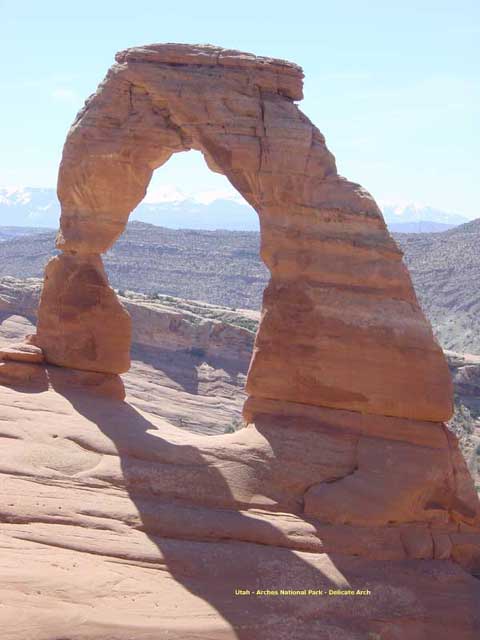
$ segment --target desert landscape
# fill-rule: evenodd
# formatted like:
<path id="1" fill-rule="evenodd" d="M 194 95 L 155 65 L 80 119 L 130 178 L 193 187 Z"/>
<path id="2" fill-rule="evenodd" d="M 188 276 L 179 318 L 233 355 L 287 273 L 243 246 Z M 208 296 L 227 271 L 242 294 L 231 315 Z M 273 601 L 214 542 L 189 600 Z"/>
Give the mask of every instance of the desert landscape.
<path id="1" fill-rule="evenodd" d="M 480 421 L 480 356 L 478 338 L 478 220 L 438 233 L 390 235 L 378 205 L 365 188 L 342 177 L 322 134 L 298 106 L 303 96 L 303 70 L 294 63 L 210 45 L 155 44 L 121 50 L 95 93 L 89 97 L 67 135 L 59 171 L 60 230 L 51 232 L 5 230 L 0 247 L 0 418 L 2 514 L 0 520 L 1 623 L 5 640 L 311 639 L 380 640 L 473 640 L 480 635 Z M 258 214 L 261 232 L 175 231 L 127 220 L 143 199 L 153 172 L 177 152 L 199 150 L 212 171 L 223 174 Z"/>

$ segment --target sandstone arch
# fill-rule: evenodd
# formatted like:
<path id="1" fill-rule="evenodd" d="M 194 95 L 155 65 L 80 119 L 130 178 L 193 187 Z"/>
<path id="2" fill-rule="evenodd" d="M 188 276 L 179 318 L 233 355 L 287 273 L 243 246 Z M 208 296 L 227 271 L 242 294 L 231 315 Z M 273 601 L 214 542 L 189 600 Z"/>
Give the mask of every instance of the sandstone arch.
<path id="1" fill-rule="evenodd" d="M 437 422 L 450 418 L 452 403 L 449 373 L 441 351 L 418 304 L 401 253 L 389 235 L 378 207 L 367 191 L 339 176 L 322 134 L 295 105 L 302 97 L 302 69 L 291 63 L 213 47 L 166 44 L 129 49 L 118 54 L 104 81 L 78 114 L 65 143 L 57 188 L 62 210 L 57 246 L 63 253 L 48 264 L 39 312 L 37 340 L 49 362 L 67 367 L 120 374 L 129 367 L 130 322 L 109 286 L 100 255 L 108 249 L 123 231 L 130 212 L 142 200 L 153 171 L 174 153 L 190 149 L 201 150 L 210 169 L 223 173 L 259 214 L 261 229 L 261 255 L 272 275 L 264 296 L 262 319 L 248 376 L 246 414 L 250 420 L 260 413 L 295 410 L 310 405 Z"/>
<path id="2" fill-rule="evenodd" d="M 476 581 L 444 561 L 451 559 L 480 576 L 480 503 L 455 439 L 441 422 L 452 411 L 450 382 L 444 358 L 417 303 L 402 257 L 369 193 L 340 177 L 322 136 L 294 104 L 301 96 L 301 72 L 295 65 L 211 47 L 157 45 L 124 51 L 72 127 L 65 146 L 58 185 L 63 214 L 57 243 L 62 253 L 47 265 L 36 339 L 49 362 L 73 368 L 74 372 L 33 364 L 41 378 L 37 404 L 10 390 L 3 399 L 9 421 L 20 414 L 18 429 L 6 432 L 6 457 L 17 461 L 7 492 L 20 498 L 5 507 L 4 528 L 12 528 L 16 546 L 5 547 L 15 563 L 24 551 L 16 541 L 42 541 L 40 572 L 45 575 L 44 549 L 79 549 L 93 556 L 102 577 L 90 602 L 102 602 L 98 611 L 86 600 L 84 572 L 79 600 L 92 611 L 78 613 L 79 629 L 72 627 L 73 555 L 62 570 L 69 587 L 61 590 L 55 573 L 45 601 L 51 611 L 51 595 L 68 594 L 67 633 L 103 637 L 110 624 L 115 635 L 191 633 L 172 624 L 186 598 L 179 590 L 156 627 L 146 612 L 171 599 L 171 584 L 182 584 L 208 606 L 203 622 L 193 607 L 191 634 L 252 638 L 304 633 L 303 637 L 362 633 L 402 637 L 443 632 L 469 638 L 479 628 Z M 114 398 L 94 398 L 91 388 L 106 376 L 74 369 L 116 373 L 128 368 L 129 318 L 109 287 L 100 256 L 120 234 L 131 210 L 143 195 L 152 171 L 175 152 L 191 147 L 202 151 L 213 170 L 221 170 L 258 211 L 261 223 L 262 255 L 272 274 L 248 379 L 247 428 L 218 438 L 190 434 Z M 278 610 L 255 597 L 255 608 L 232 601 L 232 586 L 259 573 L 260 585 L 311 586 L 339 585 L 337 564 L 349 585 L 367 586 L 373 577 L 373 598 L 359 608 L 325 599 L 294 606 L 278 599 Z M 102 593 L 119 578 L 105 580 L 102 567 L 114 558 L 128 561 L 122 570 L 128 584 L 118 597 L 134 601 L 130 578 L 138 583 L 139 605 L 134 625 L 124 629 L 113 614 L 106 618 Z M 437 618 L 449 591 L 461 602 L 461 616 Z M 31 580 L 12 573 L 16 590 L 20 584 L 28 596 Z M 34 409 L 46 401 L 51 410 L 38 423 Z M 140 562 L 154 578 L 139 579 Z M 48 615 L 48 629 L 65 630 Z M 39 600 L 31 623 L 38 629 Z M 168 577 L 163 591 L 157 578 L 160 573 Z M 191 579 L 187 565 L 201 570 Z M 218 568 L 211 590 L 211 567 Z M 72 445 L 82 450 L 78 464 Z M 431 594 L 440 585 L 440 596 L 432 601 Z"/>

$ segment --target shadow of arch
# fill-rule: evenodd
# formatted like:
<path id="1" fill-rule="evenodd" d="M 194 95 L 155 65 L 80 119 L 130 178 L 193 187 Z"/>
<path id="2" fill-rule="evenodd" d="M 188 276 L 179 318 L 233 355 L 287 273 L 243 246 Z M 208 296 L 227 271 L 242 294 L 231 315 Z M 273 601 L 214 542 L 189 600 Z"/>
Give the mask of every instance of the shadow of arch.
<path id="1" fill-rule="evenodd" d="M 375 628 L 377 624 L 360 610 L 358 615 L 348 620 L 349 598 L 331 598 L 326 595 L 329 589 L 364 589 L 374 585 L 372 578 L 363 576 L 361 564 L 322 554 L 305 554 L 292 548 L 292 540 L 284 537 L 281 530 L 268 522 L 254 522 L 244 510 L 249 505 L 239 502 L 227 473 L 222 472 L 222 447 L 217 452 L 219 465 L 212 464 L 212 451 L 205 439 L 189 437 L 189 444 L 181 444 L 165 437 L 151 422 L 127 403 L 93 397 L 60 383 L 62 376 L 50 371 L 49 379 L 54 388 L 70 402 L 77 412 L 96 425 L 113 443 L 118 453 L 126 490 L 140 517 L 140 528 L 158 549 L 160 554 L 157 570 L 162 571 L 164 562 L 172 578 L 184 589 L 214 609 L 220 617 L 213 617 L 204 606 L 192 612 L 182 609 L 163 631 L 165 637 L 189 640 L 196 638 L 250 640 L 277 640 L 281 638 L 310 640 L 313 632 L 319 640 L 333 638 L 356 638 L 362 629 Z M 234 516 L 239 538 L 226 528 L 222 516 Z M 280 595 L 281 589 L 302 592 L 312 590 L 310 595 Z M 157 639 L 159 630 L 140 636 L 146 640 Z M 253 595 L 256 589 L 279 593 L 275 595 Z M 412 601 L 404 606 L 405 613 L 412 614 Z M 251 590 L 251 595 L 236 595 L 237 590 Z M 325 590 L 325 597 L 317 595 L 319 590 Z M 197 529 L 195 538 L 191 537 L 192 528 Z"/>
<path id="2" fill-rule="evenodd" d="M 180 386 L 182 390 L 190 394 L 199 394 L 199 387 L 198 368 L 203 364 L 214 369 L 221 369 L 229 379 L 233 381 L 240 375 L 246 375 L 247 369 L 244 362 L 239 359 L 225 358 L 193 350 L 170 350 L 152 346 L 133 343 L 131 353 L 133 359 L 151 366 L 154 370 L 161 371 L 171 380 Z"/>
<path id="3" fill-rule="evenodd" d="M 139 523 L 133 526 L 145 534 L 160 554 L 143 561 L 141 551 L 131 550 L 125 561 L 135 563 L 135 559 L 164 576 L 164 565 L 181 590 L 162 584 L 159 598 L 169 599 L 168 590 L 172 591 L 178 607 L 174 616 L 160 616 L 158 625 L 134 630 L 142 640 L 156 640 L 160 637 L 188 640 L 200 638 L 222 640 L 309 640 L 313 637 L 323 640 L 357 640 L 437 637 L 452 638 L 453 629 L 467 639 L 473 638 L 480 627 L 480 616 L 474 603 L 480 592 L 478 582 L 450 563 L 427 560 L 376 560 L 348 555 L 301 551 L 301 543 L 294 544 L 275 523 L 253 520 L 246 501 L 239 500 L 236 473 L 232 473 L 232 463 L 241 472 L 241 463 L 228 458 L 227 437 L 189 437 L 185 445 L 170 433 L 165 435 L 146 417 L 126 403 L 98 398 L 59 383 L 62 378 L 49 373 L 49 379 L 54 388 L 70 402 L 77 412 L 93 423 L 113 444 L 118 453 L 124 486 L 139 515 Z M 449 608 L 443 605 L 453 594 L 466 613 L 462 620 L 453 620 Z M 338 589 L 347 591 L 368 590 L 372 593 L 365 598 L 338 594 Z M 117 638 L 130 637 L 128 614 L 123 626 L 116 627 Z M 311 595 L 272 595 L 279 590 L 304 592 L 312 591 Z M 269 433 L 259 425 L 260 436 L 269 439 Z M 236 590 L 251 590 L 251 595 L 236 595 Z M 226 527 L 230 515 L 234 518 L 234 529 Z M 100 501 L 94 513 L 101 518 L 102 506 Z M 273 593 L 258 596 L 253 594 L 257 589 Z M 262 477 L 263 489 L 268 496 L 268 482 Z M 432 575 L 441 576 L 432 590 Z M 248 436 L 243 442 L 243 449 L 248 448 Z"/>

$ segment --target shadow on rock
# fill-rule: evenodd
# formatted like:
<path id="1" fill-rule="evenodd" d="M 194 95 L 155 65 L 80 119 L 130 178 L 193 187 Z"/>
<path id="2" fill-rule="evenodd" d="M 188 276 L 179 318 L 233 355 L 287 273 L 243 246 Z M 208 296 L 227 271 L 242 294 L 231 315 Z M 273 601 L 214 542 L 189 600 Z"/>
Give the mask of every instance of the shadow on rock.
<path id="1" fill-rule="evenodd" d="M 323 617 L 335 617 L 348 604 L 343 600 L 319 596 L 317 591 L 350 587 L 350 581 L 326 554 L 301 554 L 285 547 L 222 539 L 222 532 L 215 520 L 215 513 L 232 509 L 248 529 L 252 524 L 238 509 L 238 502 L 222 468 L 232 463 L 227 458 L 214 464 L 205 442 L 212 438 L 188 438 L 202 442 L 199 446 L 181 442 L 185 435 L 180 433 L 179 442 L 165 439 L 157 427 L 127 403 L 101 398 L 92 401 L 87 394 L 66 387 L 52 379 L 55 390 L 66 398 L 80 414 L 95 424 L 114 444 L 119 456 L 126 489 L 141 518 L 141 528 L 157 547 L 173 578 L 190 592 L 215 608 L 222 617 L 210 620 L 206 629 L 197 628 L 198 621 L 192 618 L 190 630 L 177 635 L 173 629 L 169 638 L 236 638 L 240 640 L 291 638 L 307 640 L 314 631 L 318 638 L 328 638 L 342 628 Z M 168 524 L 162 521 L 166 501 L 177 510 L 180 519 L 183 507 L 191 508 L 190 517 L 198 510 L 200 526 L 209 534 L 192 540 L 187 532 L 168 533 Z M 266 521 L 254 526 L 261 539 L 281 539 L 281 532 Z M 310 595 L 280 595 L 281 589 L 314 593 Z M 211 519 L 205 522 L 199 514 L 211 510 Z M 228 448 L 227 436 L 219 436 L 214 440 L 225 439 L 225 452 Z M 256 596 L 258 590 L 272 593 Z M 365 581 L 358 577 L 358 583 L 364 585 Z M 188 619 L 188 611 L 181 614 Z M 178 528 L 178 521 L 171 526 Z"/>
<path id="2" fill-rule="evenodd" d="M 204 363 L 214 369 L 222 369 L 229 377 L 233 384 L 237 384 L 237 375 L 247 375 L 248 363 L 211 356 L 200 349 L 195 349 L 180 351 L 174 351 L 145 345 L 133 344 L 131 352 L 132 360 L 138 360 L 160 372 L 186 392 L 195 395 L 199 394 L 199 387 L 200 381 L 197 369 Z"/>

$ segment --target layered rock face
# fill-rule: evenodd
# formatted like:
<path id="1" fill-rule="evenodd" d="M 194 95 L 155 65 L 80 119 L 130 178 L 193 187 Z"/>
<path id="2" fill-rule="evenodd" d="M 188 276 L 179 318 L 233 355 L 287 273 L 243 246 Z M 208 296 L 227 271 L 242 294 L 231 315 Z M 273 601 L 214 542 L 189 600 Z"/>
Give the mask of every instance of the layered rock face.
<path id="1" fill-rule="evenodd" d="M 65 253 L 50 260 L 46 268 L 45 277 L 38 317 L 36 342 L 43 348 L 49 362 L 57 365 L 92 371 L 110 373 L 119 373 L 128 371 L 130 364 L 129 350 L 131 339 L 131 327 L 130 316 L 118 300 L 113 289 L 109 286 L 100 255 L 77 253 Z"/>
<path id="2" fill-rule="evenodd" d="M 120 52 L 96 94 L 89 99 L 70 130 L 63 153 L 57 189 L 62 207 L 61 228 L 56 245 L 68 256 L 68 270 L 75 263 L 78 298 L 92 298 L 92 264 L 84 257 L 104 253 L 122 233 L 131 211 L 143 198 L 153 170 L 165 163 L 173 153 L 193 149 L 201 150 L 210 169 L 223 173 L 259 214 L 261 225 L 261 254 L 272 275 L 264 297 L 263 314 L 247 386 L 250 396 L 385 415 L 438 421 L 450 418 L 451 408 L 449 375 L 443 356 L 417 303 L 400 251 L 389 235 L 377 205 L 364 189 L 338 176 L 334 160 L 321 133 L 294 104 L 302 98 L 302 70 L 294 64 L 208 46 L 154 45 Z M 95 328 L 85 322 L 78 346 L 59 345 L 51 326 L 68 328 L 62 314 L 62 303 L 49 297 L 50 284 L 40 305 L 38 339 L 49 360 L 66 366 L 118 373 L 125 370 L 129 341 L 128 330 L 122 340 L 108 341 L 105 335 L 110 327 L 117 339 L 117 311 Z M 66 275 L 67 264 L 60 261 L 54 269 L 60 278 Z"/>

